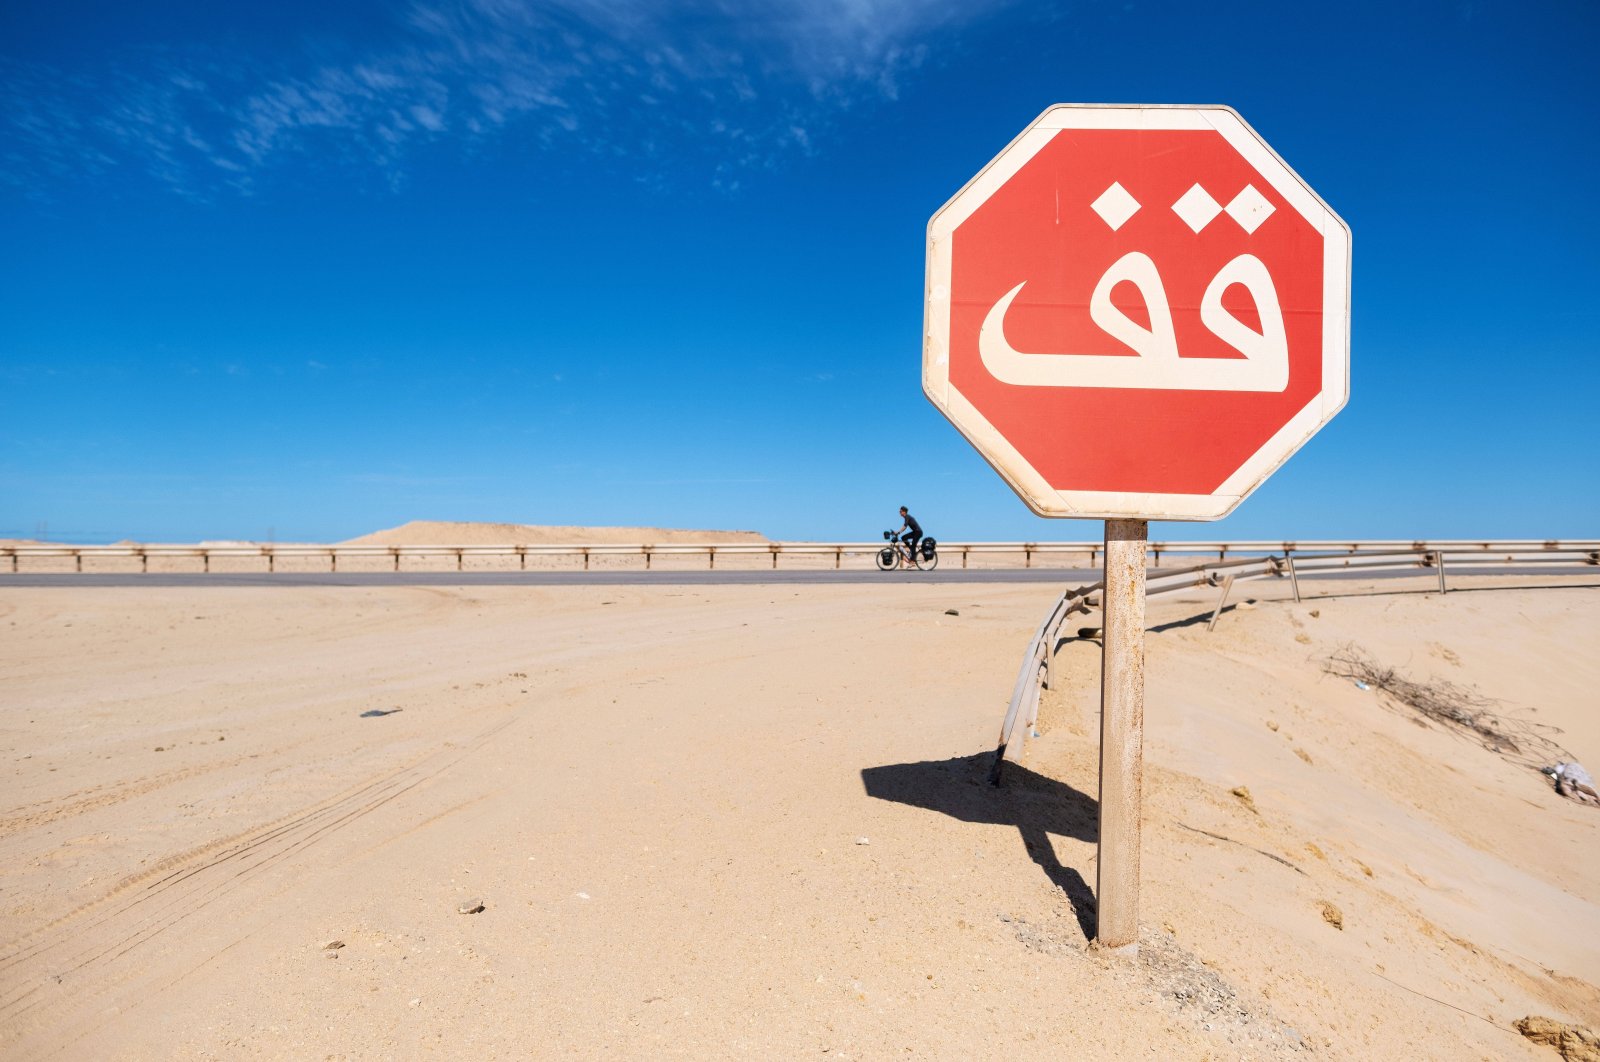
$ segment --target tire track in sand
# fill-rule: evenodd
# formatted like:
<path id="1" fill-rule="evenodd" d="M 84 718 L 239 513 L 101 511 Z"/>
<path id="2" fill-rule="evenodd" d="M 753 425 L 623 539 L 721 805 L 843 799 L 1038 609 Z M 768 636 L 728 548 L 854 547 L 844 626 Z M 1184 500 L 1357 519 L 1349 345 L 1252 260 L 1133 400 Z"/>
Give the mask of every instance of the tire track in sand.
<path id="1" fill-rule="evenodd" d="M 189 919 L 266 869 L 304 850 L 448 770 L 492 740 L 518 718 L 509 714 L 463 744 L 451 745 L 379 775 L 336 796 L 266 824 L 169 857 L 141 873 L 125 878 L 102 896 L 5 945 L 0 960 L 0 1050 L 10 1054 L 23 1041 L 43 1032 L 55 1010 L 95 1013 L 94 1001 L 139 973 L 123 960 L 146 944 Z"/>

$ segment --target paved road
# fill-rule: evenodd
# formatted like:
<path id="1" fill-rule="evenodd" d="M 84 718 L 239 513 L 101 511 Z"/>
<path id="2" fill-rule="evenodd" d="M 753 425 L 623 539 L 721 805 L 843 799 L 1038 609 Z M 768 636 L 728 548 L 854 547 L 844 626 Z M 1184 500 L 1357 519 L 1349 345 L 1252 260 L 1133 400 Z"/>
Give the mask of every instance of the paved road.
<path id="1" fill-rule="evenodd" d="M 668 571 L 421 572 L 381 573 L 164 573 L 0 574 L 0 587 L 129 587 L 362 586 L 375 587 L 418 586 L 721 585 L 800 584 L 900 584 L 912 582 L 951 583 L 1057 583 L 1075 585 L 1099 580 L 1099 569 L 1002 569 L 988 570 L 952 568 L 926 572 L 881 572 L 871 569 L 846 570 Z"/>

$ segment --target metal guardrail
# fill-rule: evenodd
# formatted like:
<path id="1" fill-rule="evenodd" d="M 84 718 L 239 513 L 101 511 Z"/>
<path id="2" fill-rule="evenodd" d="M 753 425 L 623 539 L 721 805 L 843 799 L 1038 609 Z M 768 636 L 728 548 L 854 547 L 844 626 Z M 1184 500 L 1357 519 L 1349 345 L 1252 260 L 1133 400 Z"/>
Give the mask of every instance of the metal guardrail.
<path id="1" fill-rule="evenodd" d="M 1205 587 L 1221 587 L 1206 629 L 1213 631 L 1235 582 L 1269 577 L 1290 578 L 1295 602 L 1301 602 L 1299 577 L 1348 572 L 1380 572 L 1414 569 L 1435 571 L 1440 594 L 1448 592 L 1446 571 L 1491 567 L 1543 572 L 1562 567 L 1600 567 L 1600 544 L 1593 542 L 1520 542 L 1448 543 L 1350 543 L 1346 552 L 1296 555 L 1293 548 L 1259 557 L 1225 560 L 1146 576 L 1146 596 Z M 1055 648 L 1061 627 L 1071 615 L 1099 607 L 1102 581 L 1066 590 L 1050 609 L 1026 648 L 1001 729 L 989 783 L 999 785 L 1003 762 L 1020 760 L 1027 736 L 1035 736 L 1041 691 L 1055 684 Z M 1197 552 L 1214 544 L 1181 544 Z M 1016 724 L 1026 720 L 1020 734 Z"/>
<path id="2" fill-rule="evenodd" d="M 771 568 L 778 569 L 780 556 L 831 556 L 839 569 L 845 557 L 869 557 L 882 548 L 882 543 L 758 542 L 750 543 L 668 543 L 504 545 L 243 545 L 233 546 L 127 545 L 108 546 L 22 545 L 0 547 L 0 571 L 20 572 L 24 559 L 71 559 L 75 571 L 83 572 L 85 559 L 136 558 L 145 573 L 152 558 L 195 558 L 208 573 L 214 558 L 261 558 L 268 572 L 276 572 L 280 559 L 327 558 L 330 571 L 338 572 L 340 561 L 385 559 L 399 572 L 403 561 L 454 561 L 455 570 L 464 570 L 468 558 L 517 558 L 518 569 L 526 570 L 528 558 L 571 557 L 587 571 L 593 559 L 605 557 L 640 557 L 648 571 L 657 557 L 705 556 L 709 570 L 716 567 L 718 557 L 770 557 Z M 1151 542 L 1149 548 L 1154 565 L 1160 567 L 1162 554 L 1183 556 L 1216 554 L 1218 560 L 1302 553 L 1370 557 L 1385 553 L 1439 552 L 1449 555 L 1494 556 L 1498 563 L 1514 563 L 1520 556 L 1545 558 L 1574 551 L 1600 554 L 1600 540 L 1419 540 L 1337 541 L 1268 541 Z M 959 556 L 963 569 L 972 557 L 1021 556 L 1024 568 L 1031 568 L 1036 560 L 1084 557 L 1089 566 L 1099 565 L 1102 542 L 940 542 L 939 551 L 946 560 Z"/>

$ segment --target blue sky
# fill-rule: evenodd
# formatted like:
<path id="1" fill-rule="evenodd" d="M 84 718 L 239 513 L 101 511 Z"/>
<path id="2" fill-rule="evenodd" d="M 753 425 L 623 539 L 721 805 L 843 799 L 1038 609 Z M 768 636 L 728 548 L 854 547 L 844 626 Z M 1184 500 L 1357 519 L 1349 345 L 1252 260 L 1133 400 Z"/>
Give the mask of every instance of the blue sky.
<path id="1" fill-rule="evenodd" d="M 0 537 L 335 540 L 413 519 L 757 529 L 778 538 L 869 540 L 906 504 L 945 539 L 1096 539 L 1099 524 L 1035 518 L 920 393 L 924 235 L 929 216 L 1038 113 L 1056 101 L 1229 103 L 1348 221 L 1355 235 L 1351 403 L 1226 521 L 1153 526 L 1153 538 L 1600 536 L 1593 379 L 1599 345 L 1600 6 L 1590 3 L 1100 5 L 842 0 L 284 2 L 280 4 L 15 2 L 0 6 Z"/>

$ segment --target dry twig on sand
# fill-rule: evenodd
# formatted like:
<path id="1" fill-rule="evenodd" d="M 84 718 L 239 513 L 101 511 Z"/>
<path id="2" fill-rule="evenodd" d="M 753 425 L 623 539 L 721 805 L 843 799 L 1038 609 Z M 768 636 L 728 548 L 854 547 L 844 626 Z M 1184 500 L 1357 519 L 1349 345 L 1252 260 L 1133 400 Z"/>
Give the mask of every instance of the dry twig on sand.
<path id="1" fill-rule="evenodd" d="M 1549 763 L 1573 758 L 1553 737 L 1563 732 L 1557 727 L 1507 713 L 1502 703 L 1486 697 L 1476 691 L 1445 680 L 1418 682 L 1401 675 L 1395 668 L 1382 666 L 1356 645 L 1346 644 L 1323 661 L 1325 673 L 1359 682 L 1381 691 L 1388 706 L 1408 709 L 1424 719 L 1479 742 L 1486 749 L 1536 770 Z"/>

